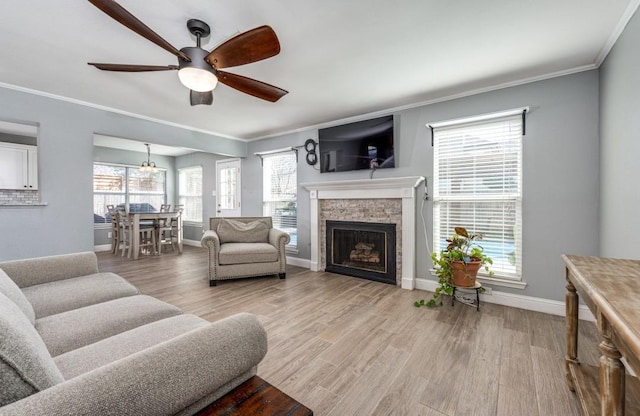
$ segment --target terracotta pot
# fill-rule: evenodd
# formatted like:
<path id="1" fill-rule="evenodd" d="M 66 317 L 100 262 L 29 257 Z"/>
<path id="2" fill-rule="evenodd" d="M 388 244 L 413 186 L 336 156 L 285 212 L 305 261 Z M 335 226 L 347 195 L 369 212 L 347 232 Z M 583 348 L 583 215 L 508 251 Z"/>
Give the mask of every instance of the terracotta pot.
<path id="1" fill-rule="evenodd" d="M 471 262 L 455 261 L 452 262 L 453 272 L 453 282 L 455 286 L 462 287 L 474 287 L 476 282 L 476 277 L 479 270 L 481 266 L 481 261 L 472 260 Z"/>

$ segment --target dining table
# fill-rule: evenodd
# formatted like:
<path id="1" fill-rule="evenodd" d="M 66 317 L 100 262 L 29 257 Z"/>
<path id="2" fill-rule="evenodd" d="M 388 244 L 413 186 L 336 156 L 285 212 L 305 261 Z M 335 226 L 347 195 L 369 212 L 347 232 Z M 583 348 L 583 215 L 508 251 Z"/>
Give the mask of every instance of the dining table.
<path id="1" fill-rule="evenodd" d="M 167 211 L 165 212 L 151 212 L 129 213 L 132 226 L 132 233 L 133 259 L 137 260 L 139 256 L 140 244 L 140 227 L 141 221 L 152 221 L 156 224 L 159 224 L 161 220 L 170 222 L 173 219 L 177 219 L 177 241 L 178 251 L 181 255 L 183 252 L 183 229 L 181 212 L 175 211 Z"/>

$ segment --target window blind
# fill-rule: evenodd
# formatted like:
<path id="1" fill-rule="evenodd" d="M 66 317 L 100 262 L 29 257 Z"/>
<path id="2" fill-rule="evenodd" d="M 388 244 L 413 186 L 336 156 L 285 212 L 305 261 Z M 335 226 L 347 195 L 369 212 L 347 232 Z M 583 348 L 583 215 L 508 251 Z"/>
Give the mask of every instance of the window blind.
<path id="1" fill-rule="evenodd" d="M 184 209 L 182 215 L 183 221 L 202 222 L 203 203 L 202 192 L 203 170 L 201 166 L 190 167 L 178 169 L 178 174 L 179 178 L 178 185 L 178 196 L 179 204 L 183 205 Z"/>
<path id="2" fill-rule="evenodd" d="M 483 234 L 483 240 L 478 243 L 495 262 L 491 268 L 497 277 L 521 279 L 522 248 L 522 114 L 510 115 L 457 124 L 448 122 L 446 126 L 434 127 L 434 251 L 439 251 L 446 247 L 446 241 L 454 232 L 454 227 L 461 226 L 471 231 Z"/>

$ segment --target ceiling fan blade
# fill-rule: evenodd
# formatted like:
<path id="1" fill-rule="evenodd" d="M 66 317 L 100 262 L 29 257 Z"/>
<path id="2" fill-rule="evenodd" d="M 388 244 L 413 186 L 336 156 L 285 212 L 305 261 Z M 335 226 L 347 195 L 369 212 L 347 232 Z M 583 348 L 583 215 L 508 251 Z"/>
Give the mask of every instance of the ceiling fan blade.
<path id="1" fill-rule="evenodd" d="M 204 58 L 207 62 L 218 69 L 232 67 L 246 64 L 262 60 L 277 55 L 280 51 L 280 45 L 277 36 L 271 27 L 265 25 L 240 34 L 228 40 L 217 47 Z"/>
<path id="2" fill-rule="evenodd" d="M 108 71 L 127 72 L 145 72 L 156 71 L 177 70 L 180 68 L 176 65 L 159 66 L 149 65 L 140 65 L 120 64 L 98 63 L 88 63 L 88 65 L 92 65 L 99 69 Z"/>
<path id="3" fill-rule="evenodd" d="M 221 71 L 217 71 L 217 75 L 219 82 L 245 93 L 264 100 L 275 102 L 288 93 L 287 91 L 266 83 L 253 79 L 239 75 Z"/>
<path id="4" fill-rule="evenodd" d="M 191 106 L 200 105 L 212 105 L 213 101 L 213 95 L 212 91 L 202 92 L 198 92 L 190 89 L 190 102 Z"/>
<path id="5" fill-rule="evenodd" d="M 116 2 L 112 0 L 89 0 L 89 2 L 114 19 L 123 25 L 171 53 L 184 60 L 189 62 L 190 58 L 185 54 L 170 44 L 160 36 L 125 9 Z"/>

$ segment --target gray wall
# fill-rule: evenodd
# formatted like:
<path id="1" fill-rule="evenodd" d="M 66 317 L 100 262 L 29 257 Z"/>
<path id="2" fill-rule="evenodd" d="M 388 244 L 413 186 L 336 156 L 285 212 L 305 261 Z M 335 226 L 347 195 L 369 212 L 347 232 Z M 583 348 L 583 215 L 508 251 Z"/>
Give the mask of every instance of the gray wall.
<path id="1" fill-rule="evenodd" d="M 640 222 L 637 217 L 640 210 L 640 193 L 637 188 L 638 171 L 640 151 L 640 126 L 638 119 L 640 104 L 640 56 L 637 51 L 640 40 L 640 15 L 636 12 L 621 35 L 600 69 L 600 137 L 601 141 L 600 154 L 601 183 L 600 244 L 600 255 L 607 257 L 640 259 Z"/>
<path id="2" fill-rule="evenodd" d="M 566 253 L 597 255 L 599 250 L 598 221 L 599 173 L 598 106 L 599 72 L 594 70 L 449 101 L 397 112 L 396 149 L 396 169 L 377 170 L 373 178 L 423 175 L 432 183 L 433 155 L 427 123 L 527 106 L 531 107 L 527 119 L 527 133 L 524 139 L 523 178 L 523 280 L 529 284 L 525 290 L 499 288 L 499 290 L 549 299 L 563 300 L 565 291 L 563 268 L 559 255 Z M 258 157 L 248 157 L 243 163 L 243 215 L 258 215 L 261 211 L 259 198 L 251 197 L 262 193 L 261 170 Z M 301 151 L 298 166 L 298 183 L 369 178 L 369 171 L 362 171 L 322 174 L 304 161 L 304 151 Z M 309 259 L 309 194 L 299 184 L 298 195 L 299 257 Z M 291 146 L 302 145 L 307 138 L 317 139 L 317 130 L 307 131 L 249 143 L 248 153 Z M 421 221 L 418 216 L 416 232 L 418 254 L 417 277 L 432 278 L 428 270 L 433 266 L 428 258 Z M 424 208 L 428 233 L 431 240 L 432 205 L 428 202 Z M 423 209 L 419 200 L 416 209 Z"/>
<path id="3" fill-rule="evenodd" d="M 7 260 L 67 253 L 94 249 L 94 238 L 92 218 L 87 213 L 92 212 L 92 187 L 93 135 L 95 133 L 166 145 L 178 145 L 208 152 L 242 156 L 246 154 L 246 143 L 140 119 L 50 98 L 0 87 L 0 120 L 29 124 L 39 124 L 38 150 L 39 154 L 39 185 L 42 201 L 49 203 L 46 207 L 12 208 L 0 207 L 0 260 Z"/>

